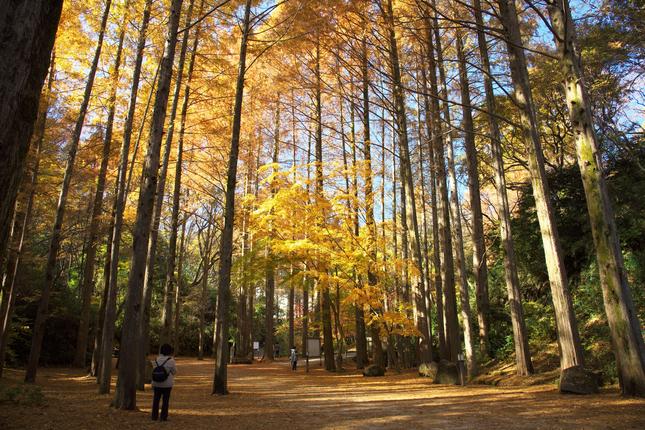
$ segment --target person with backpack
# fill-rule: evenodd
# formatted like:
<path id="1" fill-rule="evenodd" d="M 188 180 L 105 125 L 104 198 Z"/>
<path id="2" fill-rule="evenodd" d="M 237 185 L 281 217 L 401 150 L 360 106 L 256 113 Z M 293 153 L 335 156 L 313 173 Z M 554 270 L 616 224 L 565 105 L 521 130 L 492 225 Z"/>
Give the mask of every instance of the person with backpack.
<path id="1" fill-rule="evenodd" d="M 156 360 L 152 361 L 152 386 L 154 391 L 152 409 L 152 420 L 167 421 L 170 395 L 174 382 L 174 376 L 176 373 L 176 362 L 172 356 L 173 350 L 172 346 L 168 344 L 163 344 L 160 348 L 159 355 Z M 161 414 L 159 416 L 159 403 L 162 398 Z"/>
<path id="2" fill-rule="evenodd" d="M 292 370 L 295 371 L 297 370 L 297 363 L 298 359 L 297 352 L 295 346 L 292 346 L 290 353 L 290 359 Z"/>

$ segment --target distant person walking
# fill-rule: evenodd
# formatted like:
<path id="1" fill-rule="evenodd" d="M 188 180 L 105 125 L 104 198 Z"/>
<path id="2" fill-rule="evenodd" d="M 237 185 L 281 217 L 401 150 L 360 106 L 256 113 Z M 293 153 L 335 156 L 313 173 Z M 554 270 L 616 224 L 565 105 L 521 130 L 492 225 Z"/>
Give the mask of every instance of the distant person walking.
<path id="1" fill-rule="evenodd" d="M 296 371 L 297 369 L 297 363 L 298 359 L 297 352 L 295 346 L 291 348 L 290 353 L 290 360 L 292 371 Z"/>
<path id="2" fill-rule="evenodd" d="M 172 356 L 173 352 L 173 347 L 168 344 L 163 344 L 160 348 L 159 355 L 156 360 L 152 361 L 153 368 L 152 375 L 152 385 L 154 392 L 152 408 L 152 420 L 167 421 L 169 406 L 169 401 L 170 395 L 174 382 L 174 376 L 176 373 L 176 362 Z M 159 415 L 159 406 L 160 400 L 162 398 L 161 415 Z"/>

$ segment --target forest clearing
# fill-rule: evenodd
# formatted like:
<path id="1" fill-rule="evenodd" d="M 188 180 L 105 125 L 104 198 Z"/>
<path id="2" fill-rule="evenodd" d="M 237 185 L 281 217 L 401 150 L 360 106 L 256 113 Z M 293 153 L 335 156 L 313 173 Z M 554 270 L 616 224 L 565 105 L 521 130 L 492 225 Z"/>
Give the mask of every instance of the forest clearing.
<path id="1" fill-rule="evenodd" d="M 365 378 L 354 370 L 331 375 L 315 364 L 308 375 L 301 369 L 292 373 L 286 361 L 230 366 L 230 394 L 226 396 L 211 396 L 209 388 L 212 376 L 213 360 L 200 361 L 189 358 L 180 358 L 177 363 L 181 373 L 176 382 L 169 428 L 184 429 L 337 429 L 483 429 L 613 429 L 617 430 L 642 429 L 645 425 L 645 400 L 621 398 L 614 387 L 592 396 L 560 395 L 553 384 L 511 387 L 433 385 L 412 371 L 388 374 L 385 378 Z M 151 391 L 141 394 L 141 410 L 121 413 L 107 407 L 108 398 L 96 394 L 94 382 L 76 369 L 41 369 L 45 407 L 0 404 L 0 426 L 4 429 L 135 429 L 158 428 L 160 424 L 149 420 Z M 9 372 L 8 379 L 20 379 L 18 372 Z"/>
<path id="2" fill-rule="evenodd" d="M 168 419 L 188 428 L 314 428 L 547 428 L 644 428 L 645 358 L 645 9 L 640 0 L 1 0 L 0 15 L 0 426 L 12 428 L 135 428 Z M 317 363 L 306 376 L 301 369 L 309 357 Z"/>

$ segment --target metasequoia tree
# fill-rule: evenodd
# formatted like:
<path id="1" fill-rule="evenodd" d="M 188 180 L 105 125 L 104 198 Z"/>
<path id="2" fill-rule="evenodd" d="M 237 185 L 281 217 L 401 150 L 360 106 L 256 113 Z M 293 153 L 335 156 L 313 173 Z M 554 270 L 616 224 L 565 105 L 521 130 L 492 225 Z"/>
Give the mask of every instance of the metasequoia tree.
<path id="1" fill-rule="evenodd" d="M 128 17 L 129 0 L 126 0 L 124 7 L 125 12 L 120 25 L 117 50 L 113 64 L 110 71 L 110 86 L 108 98 L 108 116 L 106 121 L 101 159 L 88 230 L 86 251 L 83 276 L 83 283 L 81 289 L 81 309 L 76 348 L 76 352 L 73 365 L 77 367 L 84 367 L 86 362 L 86 355 L 88 343 L 88 336 L 91 298 L 94 288 L 94 274 L 97 246 L 97 240 L 99 225 L 99 219 L 103 211 L 103 199 L 113 132 L 116 107 L 116 100 L 123 47 Z"/>
<path id="2" fill-rule="evenodd" d="M 14 210 L 15 202 L 38 111 L 41 92 L 46 77 L 63 4 L 62 0 L 22 0 L 11 2 L 4 2 L 0 6 L 0 83 L 0 274 L 4 273 L 5 261 Z"/>
<path id="3" fill-rule="evenodd" d="M 251 27 L 251 0 L 246 0 L 241 40 L 240 45 L 238 72 L 236 86 L 231 143 L 228 163 L 224 213 L 224 226 L 221 234 L 220 245 L 220 261 L 219 266 L 216 344 L 217 351 L 212 393 L 221 395 L 228 394 L 227 373 L 227 366 L 229 358 L 228 336 L 230 296 L 230 287 L 232 260 L 236 180 L 242 115 L 242 106 L 244 90 L 244 81 L 246 70 L 247 44 Z"/>
<path id="4" fill-rule="evenodd" d="M 544 158 L 538 132 L 537 119 L 531 91 L 525 55 L 520 34 L 518 17 L 514 2 L 506 0 L 499 0 L 498 2 L 507 39 L 506 43 L 514 90 L 513 102 L 519 107 L 522 133 L 527 152 L 529 169 L 531 176 L 532 188 L 536 206 L 551 289 L 552 298 L 554 306 L 562 370 L 575 366 L 584 364 L 582 349 L 568 284 L 559 238 L 544 165 Z M 526 348 L 527 361 L 530 361 L 528 348 Z M 522 312 L 520 305 L 515 312 Z M 532 372 L 531 367 L 527 366 L 528 373 Z M 526 327 L 521 328 L 524 332 Z"/>
<path id="5" fill-rule="evenodd" d="M 576 45 L 576 32 L 568 0 L 547 0 L 547 6 L 560 64 L 564 77 L 564 89 L 576 146 L 576 155 L 582 178 L 595 246 L 605 309 L 610 327 L 622 394 L 645 397 L 645 347 L 640 326 L 629 287 L 612 209 L 603 172 L 598 142 L 590 109 L 590 102 L 583 75 L 579 49 Z"/>
<path id="6" fill-rule="evenodd" d="M 145 272 L 147 247 L 152 219 L 159 164 L 159 158 L 173 69 L 173 65 L 182 4 L 182 0 L 173 0 L 169 10 L 170 14 L 167 27 L 165 48 L 159 74 L 159 81 L 156 94 L 146 157 L 141 184 L 134 230 L 133 251 L 128 283 L 120 353 L 121 358 L 118 373 L 117 387 L 113 405 L 120 409 L 134 409 L 136 405 L 136 382 L 137 364 L 139 360 L 139 338 L 137 329 L 140 319 L 142 296 L 142 285 Z M 104 333 L 103 351 L 109 350 L 105 341 L 111 343 L 112 339 L 107 339 Z M 109 372 L 110 365 L 104 362 L 102 370 L 105 373 Z"/>
<path id="7" fill-rule="evenodd" d="M 107 0 L 105 6 L 100 26 L 98 39 L 86 84 L 84 93 L 72 136 L 67 148 L 67 155 L 65 171 L 57 205 L 55 219 L 50 241 L 44 281 L 32 335 L 32 341 L 27 369 L 25 376 L 25 382 L 35 382 L 45 328 L 45 323 L 48 317 L 49 301 L 51 290 L 54 286 L 56 265 L 62 237 L 62 229 L 65 213 L 76 157 L 95 78 L 102 49 L 105 32 L 110 12 L 111 0 Z"/>

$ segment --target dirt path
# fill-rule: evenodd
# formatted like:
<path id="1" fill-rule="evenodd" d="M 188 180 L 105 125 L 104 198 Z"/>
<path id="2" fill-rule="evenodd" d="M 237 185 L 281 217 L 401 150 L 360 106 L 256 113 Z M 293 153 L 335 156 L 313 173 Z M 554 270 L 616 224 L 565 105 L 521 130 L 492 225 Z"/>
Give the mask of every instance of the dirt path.
<path id="1" fill-rule="evenodd" d="M 460 429 L 639 429 L 645 429 L 645 400 L 620 398 L 615 390 L 605 390 L 601 395 L 587 396 L 561 395 L 550 385 L 527 387 L 501 388 L 482 386 L 461 387 L 433 385 L 411 372 L 379 378 L 365 378 L 353 371 L 331 375 L 316 367 L 307 375 L 301 368 L 294 374 L 282 363 L 271 364 L 235 365 L 229 367 L 229 387 L 232 393 L 227 396 L 210 396 L 213 360 L 200 361 L 179 357 L 176 385 L 171 398 L 170 422 L 164 427 L 176 429 L 329 429 L 333 428 Z M 67 369 L 40 369 L 38 379 L 46 399 L 44 406 L 28 406 L 0 403 L 0 429 L 143 429 L 160 427 L 149 419 L 151 396 L 149 390 L 137 396 L 141 411 L 115 411 L 108 407 L 110 397 L 97 395 L 94 381 L 81 375 L 79 371 Z M 19 380 L 24 373 L 7 369 L 5 373 L 8 380 Z"/>

